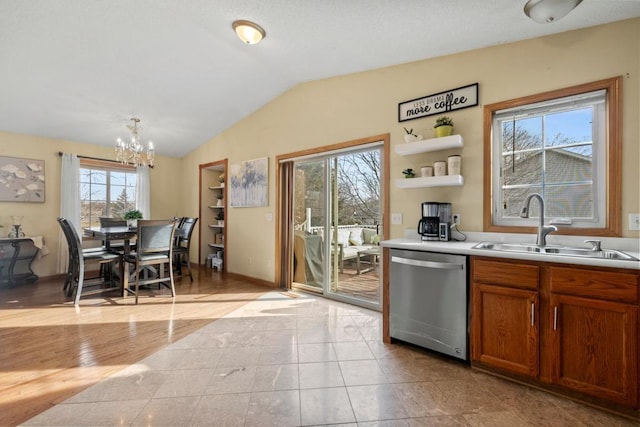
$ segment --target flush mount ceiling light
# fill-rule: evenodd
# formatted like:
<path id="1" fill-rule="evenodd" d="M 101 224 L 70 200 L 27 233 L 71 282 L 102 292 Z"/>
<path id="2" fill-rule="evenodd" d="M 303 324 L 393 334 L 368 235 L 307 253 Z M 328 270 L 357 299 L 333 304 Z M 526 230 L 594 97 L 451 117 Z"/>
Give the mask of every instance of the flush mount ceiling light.
<path id="1" fill-rule="evenodd" d="M 249 44 L 256 44 L 264 38 L 266 34 L 264 29 L 258 25 L 252 22 L 244 20 L 236 20 L 231 24 L 234 30 L 238 36 L 244 43 Z"/>
<path id="2" fill-rule="evenodd" d="M 582 2 L 582 0 L 528 0 L 524 7 L 524 13 L 534 21 L 541 24 L 554 22 L 565 16 Z"/>

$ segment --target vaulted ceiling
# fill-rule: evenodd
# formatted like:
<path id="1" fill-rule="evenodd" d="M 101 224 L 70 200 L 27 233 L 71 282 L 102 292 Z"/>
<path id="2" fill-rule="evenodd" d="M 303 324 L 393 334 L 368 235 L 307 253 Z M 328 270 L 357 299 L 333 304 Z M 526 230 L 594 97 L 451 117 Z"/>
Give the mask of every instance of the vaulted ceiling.
<path id="1" fill-rule="evenodd" d="M 183 156 L 299 83 L 419 60 L 626 19 L 640 16 L 640 0 L 585 0 L 567 16 L 551 24 L 537 24 L 523 14 L 524 0 L 223 0 L 0 0 L 0 130 L 107 146 L 112 146 L 117 135 L 126 135 L 130 117 L 141 117 L 144 139 L 155 140 L 159 155 Z M 237 19 L 253 20 L 265 28 L 267 36 L 259 45 L 242 45 L 230 26 Z"/>

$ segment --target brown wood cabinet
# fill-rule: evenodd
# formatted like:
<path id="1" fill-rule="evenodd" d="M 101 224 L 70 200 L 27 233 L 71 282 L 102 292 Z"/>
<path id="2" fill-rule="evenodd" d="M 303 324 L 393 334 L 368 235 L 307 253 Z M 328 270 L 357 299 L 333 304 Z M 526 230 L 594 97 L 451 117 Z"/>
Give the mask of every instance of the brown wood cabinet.
<path id="1" fill-rule="evenodd" d="M 474 287 L 472 303 L 472 309 L 477 315 L 472 324 L 472 359 L 505 370 L 534 377 L 538 375 L 539 365 L 538 312 L 538 292 L 476 283 Z"/>
<path id="2" fill-rule="evenodd" d="M 638 274 L 597 269 L 573 268 L 551 265 L 549 269 L 550 311 L 552 316 L 550 323 L 550 339 L 551 349 L 550 366 L 551 378 L 553 382 L 579 392 L 630 406 L 638 404 Z"/>
<path id="3" fill-rule="evenodd" d="M 638 308 L 627 304 L 563 295 L 552 294 L 550 301 L 553 314 L 551 347 L 552 373 L 553 382 L 579 392 L 631 406 L 637 403 L 637 371 L 638 355 L 637 338 Z"/>
<path id="4" fill-rule="evenodd" d="M 548 384 L 556 390 L 563 389 L 638 409 L 639 379 L 639 275 L 637 271 L 594 267 L 569 266 L 561 264 L 529 262 L 479 257 L 471 257 L 471 358 L 474 365 L 521 377 L 527 377 L 541 385 Z"/>

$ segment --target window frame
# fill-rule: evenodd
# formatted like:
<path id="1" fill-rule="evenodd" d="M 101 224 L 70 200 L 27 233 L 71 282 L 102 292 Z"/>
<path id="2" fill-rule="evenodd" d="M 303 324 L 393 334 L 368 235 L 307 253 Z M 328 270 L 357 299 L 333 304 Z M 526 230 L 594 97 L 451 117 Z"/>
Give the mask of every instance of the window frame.
<path id="1" fill-rule="evenodd" d="M 110 176 L 110 172 L 120 172 L 136 174 L 137 172 L 136 167 L 131 165 L 126 165 L 118 163 L 94 159 L 80 158 L 80 169 L 87 169 L 105 171 L 107 172 L 106 193 L 107 198 L 106 202 L 108 207 L 110 201 L 109 197 L 111 189 Z M 85 226 L 81 214 L 81 221 L 83 228 Z M 82 197 L 80 194 L 80 204 L 82 207 Z M 82 183 L 79 189 L 81 191 Z"/>
<path id="2" fill-rule="evenodd" d="M 484 130 L 483 165 L 484 174 L 483 183 L 483 230 L 487 232 L 520 233 L 536 233 L 538 228 L 527 225 L 496 225 L 493 208 L 495 204 L 493 168 L 495 164 L 493 150 L 493 129 L 494 116 L 496 112 L 528 105 L 605 89 L 605 137 L 603 153 L 596 154 L 605 156 L 604 189 L 604 225 L 600 227 L 579 228 L 575 227 L 560 227 L 555 234 L 597 236 L 621 236 L 621 192 L 622 170 L 621 111 L 621 91 L 622 77 L 615 77 L 602 80 L 486 105 L 484 107 L 484 117 L 483 126 Z"/>

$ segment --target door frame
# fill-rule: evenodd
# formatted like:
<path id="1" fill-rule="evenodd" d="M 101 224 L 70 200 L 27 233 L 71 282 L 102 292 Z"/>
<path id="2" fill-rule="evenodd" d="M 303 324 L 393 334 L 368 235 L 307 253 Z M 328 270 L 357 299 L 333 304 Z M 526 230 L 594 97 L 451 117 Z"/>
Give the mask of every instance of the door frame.
<path id="1" fill-rule="evenodd" d="M 371 143 L 382 142 L 382 151 L 383 157 L 382 162 L 381 181 L 383 188 L 381 193 L 382 221 L 382 231 L 385 238 L 389 237 L 390 224 L 388 220 L 390 209 L 389 197 L 390 173 L 390 134 L 386 133 L 339 143 L 289 153 L 276 156 L 276 206 L 275 249 L 275 283 L 283 286 L 283 280 L 287 280 L 286 287 L 290 290 L 291 283 L 292 271 L 283 271 L 283 266 L 290 270 L 292 265 L 284 260 L 282 238 L 283 234 L 290 225 L 284 222 L 291 216 L 282 212 L 283 198 L 291 196 L 282 194 L 282 186 L 286 179 L 283 175 L 282 163 L 286 161 L 305 157 L 309 157 L 333 151 L 346 150 Z M 292 248 L 293 242 L 289 242 L 286 246 Z M 291 237 L 291 232 L 285 234 Z M 381 310 L 383 298 L 380 303 Z"/>

